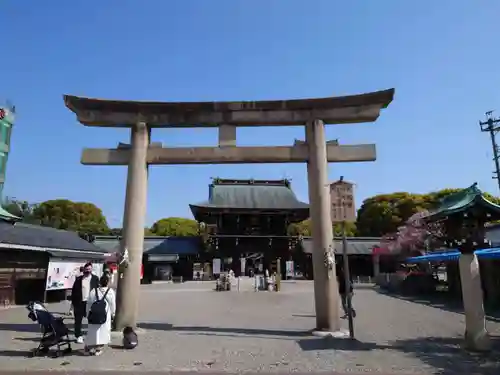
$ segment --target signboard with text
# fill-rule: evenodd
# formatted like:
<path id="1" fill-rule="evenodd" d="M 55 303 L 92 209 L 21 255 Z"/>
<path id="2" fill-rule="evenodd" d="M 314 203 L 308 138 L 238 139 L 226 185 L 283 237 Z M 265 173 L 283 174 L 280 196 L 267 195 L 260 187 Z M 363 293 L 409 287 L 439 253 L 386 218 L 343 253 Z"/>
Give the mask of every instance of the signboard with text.
<path id="1" fill-rule="evenodd" d="M 59 260 L 50 260 L 47 271 L 46 289 L 47 291 L 56 290 L 60 290 L 71 289 L 76 278 L 80 273 L 80 269 L 84 264 L 81 262 L 75 262 Z M 98 276 L 102 276 L 103 268 L 103 264 L 95 263 L 92 265 L 93 269 L 93 273 Z"/>
<path id="2" fill-rule="evenodd" d="M 354 184 L 340 179 L 339 181 L 335 182 L 330 185 L 331 211 L 332 221 L 335 222 L 356 222 L 356 212 L 354 200 Z"/>

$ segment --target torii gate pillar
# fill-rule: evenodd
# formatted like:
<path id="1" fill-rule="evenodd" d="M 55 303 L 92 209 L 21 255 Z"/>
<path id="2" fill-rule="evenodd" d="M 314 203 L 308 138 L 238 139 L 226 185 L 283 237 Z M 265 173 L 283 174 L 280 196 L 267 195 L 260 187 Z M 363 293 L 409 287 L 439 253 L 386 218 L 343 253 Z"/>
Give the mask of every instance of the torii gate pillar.
<path id="1" fill-rule="evenodd" d="M 141 122 L 131 127 L 131 142 L 130 157 L 128 167 L 125 204 L 123 220 L 123 237 L 120 244 L 122 255 L 127 250 L 129 255 L 128 264 L 120 267 L 118 280 L 116 317 L 114 329 L 118 331 L 128 326 L 135 327 L 137 320 L 142 261 L 143 253 L 145 219 L 147 202 L 147 190 L 148 174 L 147 155 L 150 139 L 150 131 L 145 123 Z"/>
<path id="2" fill-rule="evenodd" d="M 308 160 L 307 165 L 311 223 L 313 247 L 312 255 L 314 279 L 314 293 L 316 317 L 316 327 L 317 331 L 340 332 L 341 325 L 339 311 L 339 297 L 335 266 L 328 264 L 327 255 L 333 251 L 333 239 L 330 196 L 328 185 L 328 173 L 327 150 L 324 125 L 323 120 L 313 120 L 306 123 L 306 142 L 308 146 Z"/>

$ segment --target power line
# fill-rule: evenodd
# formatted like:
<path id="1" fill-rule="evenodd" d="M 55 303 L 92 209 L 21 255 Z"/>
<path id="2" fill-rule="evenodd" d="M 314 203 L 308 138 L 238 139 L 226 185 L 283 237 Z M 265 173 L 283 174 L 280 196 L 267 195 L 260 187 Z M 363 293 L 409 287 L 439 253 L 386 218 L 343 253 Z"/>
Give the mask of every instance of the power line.
<path id="1" fill-rule="evenodd" d="M 479 121 L 480 128 L 482 132 L 489 132 L 492 144 L 493 154 L 494 157 L 493 160 L 495 164 L 495 170 L 493 174 L 492 178 L 497 180 L 498 186 L 500 190 L 500 150 L 498 145 L 496 141 L 496 135 L 500 130 L 500 118 L 493 117 L 493 111 L 489 111 L 485 113 L 486 117 L 486 122 Z"/>

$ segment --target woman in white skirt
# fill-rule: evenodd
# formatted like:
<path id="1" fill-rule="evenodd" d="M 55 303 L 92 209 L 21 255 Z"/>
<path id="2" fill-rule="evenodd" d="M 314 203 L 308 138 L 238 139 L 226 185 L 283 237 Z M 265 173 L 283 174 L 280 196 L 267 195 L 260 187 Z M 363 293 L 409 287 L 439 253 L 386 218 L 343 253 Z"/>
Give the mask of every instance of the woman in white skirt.
<path id="1" fill-rule="evenodd" d="M 105 323 L 99 325 L 97 324 L 88 324 L 88 331 L 85 340 L 85 352 L 91 355 L 100 355 L 104 346 L 109 344 L 111 340 L 111 335 L 112 321 L 114 317 L 116 308 L 116 299 L 114 290 L 109 286 L 110 282 L 110 277 L 105 273 L 100 280 L 100 288 L 91 291 L 87 302 L 87 312 L 90 312 L 92 304 L 98 300 L 104 299 L 106 303 L 106 315 L 107 315 Z"/>

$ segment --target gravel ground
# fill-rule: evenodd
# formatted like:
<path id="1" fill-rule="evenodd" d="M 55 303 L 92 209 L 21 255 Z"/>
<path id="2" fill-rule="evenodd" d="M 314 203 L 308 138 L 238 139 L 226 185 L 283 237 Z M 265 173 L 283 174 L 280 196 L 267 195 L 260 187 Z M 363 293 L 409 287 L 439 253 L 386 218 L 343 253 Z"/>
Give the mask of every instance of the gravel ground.
<path id="1" fill-rule="evenodd" d="M 361 373 L 372 372 L 394 374 L 499 374 L 500 366 L 498 352 L 485 356 L 471 356 L 459 348 L 464 328 L 464 320 L 462 314 L 381 294 L 371 288 L 361 288 L 356 291 L 354 302 L 358 313 L 355 324 L 357 342 L 344 339 L 323 339 L 310 336 L 309 332 L 315 325 L 311 282 L 286 282 L 281 293 L 241 291 L 216 293 L 212 291 L 213 284 L 208 282 L 191 282 L 180 285 L 160 284 L 142 286 L 140 309 L 141 332 L 139 347 L 132 351 L 125 351 L 115 346 L 110 347 L 101 357 L 88 358 L 81 355 L 81 346 L 75 344 L 75 354 L 62 358 L 26 358 L 27 353 L 37 344 L 37 326 L 28 320 L 26 310 L 19 308 L 0 311 L 0 370 L 36 370 L 91 371 L 114 370 L 150 371 L 261 372 L 318 372 Z M 490 321 L 487 328 L 495 336 L 500 336 L 500 323 Z M 52 311 L 68 311 L 63 304 L 50 306 Z M 118 346 L 120 339 L 117 335 L 114 344 Z"/>

